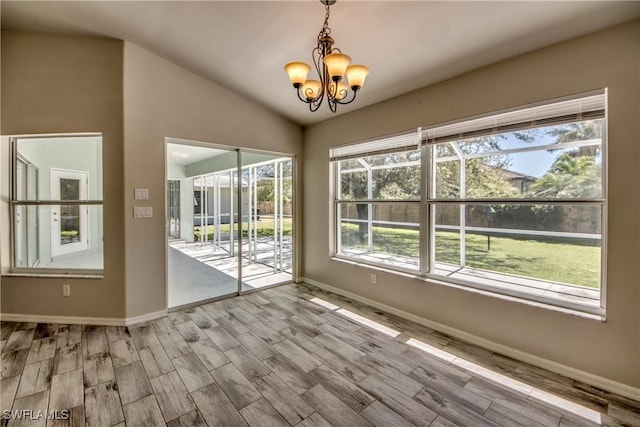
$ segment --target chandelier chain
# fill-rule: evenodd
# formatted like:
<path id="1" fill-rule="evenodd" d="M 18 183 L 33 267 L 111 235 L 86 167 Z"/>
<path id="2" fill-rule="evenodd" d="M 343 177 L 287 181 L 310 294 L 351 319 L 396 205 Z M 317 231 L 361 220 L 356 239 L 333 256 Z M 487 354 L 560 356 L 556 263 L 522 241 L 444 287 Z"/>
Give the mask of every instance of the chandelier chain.
<path id="1" fill-rule="evenodd" d="M 318 40 L 320 41 L 323 37 L 328 36 L 331 34 L 331 30 L 329 26 L 330 9 L 328 5 L 325 6 L 326 9 L 325 18 L 323 26 L 318 36 Z"/>
<path id="2" fill-rule="evenodd" d="M 325 15 L 325 19 L 324 23 L 323 28 L 327 28 L 328 30 L 328 23 L 330 15 L 330 9 L 329 5 L 326 5 L 325 8 L 326 10 Z M 330 29 L 329 30 L 330 32 Z"/>

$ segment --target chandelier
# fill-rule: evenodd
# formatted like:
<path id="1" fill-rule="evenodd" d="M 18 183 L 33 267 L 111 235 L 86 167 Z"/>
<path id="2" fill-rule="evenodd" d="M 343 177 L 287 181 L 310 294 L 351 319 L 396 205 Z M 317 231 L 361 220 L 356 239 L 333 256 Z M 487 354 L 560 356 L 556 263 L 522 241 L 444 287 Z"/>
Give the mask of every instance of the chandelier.
<path id="1" fill-rule="evenodd" d="M 328 23 L 330 12 L 330 7 L 338 0 L 320 0 L 326 9 L 324 24 L 317 38 L 317 45 L 312 52 L 313 62 L 320 80 L 307 80 L 307 76 L 310 70 L 310 66 L 303 62 L 291 62 L 286 65 L 285 69 L 293 86 L 297 91 L 298 98 L 309 105 L 310 111 L 316 112 L 326 97 L 330 110 L 335 113 L 339 104 L 348 104 L 354 101 L 358 92 L 363 85 L 366 77 L 369 73 L 369 68 L 364 65 L 350 65 L 351 57 L 343 53 L 337 48 L 332 47 L 334 43 Z M 345 75 L 348 83 L 343 82 Z"/>

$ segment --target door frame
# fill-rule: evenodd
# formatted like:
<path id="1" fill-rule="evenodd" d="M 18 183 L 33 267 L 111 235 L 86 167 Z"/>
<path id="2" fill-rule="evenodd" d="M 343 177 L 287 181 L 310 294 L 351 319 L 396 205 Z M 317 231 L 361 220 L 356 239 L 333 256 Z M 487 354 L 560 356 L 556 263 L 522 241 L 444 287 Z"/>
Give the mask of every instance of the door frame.
<path id="1" fill-rule="evenodd" d="M 298 283 L 298 270 L 299 260 L 297 248 L 298 248 L 297 216 L 298 192 L 297 158 L 296 154 L 267 150 L 239 147 L 171 137 L 165 137 L 164 164 L 165 173 L 164 178 L 164 202 L 165 228 L 164 232 L 165 252 L 165 304 L 169 312 L 183 309 L 187 306 L 195 306 L 215 301 L 243 295 L 291 283 Z M 169 252 L 169 247 L 168 243 L 169 235 L 167 208 L 168 165 L 167 144 L 185 145 L 224 150 L 237 153 L 236 171 L 239 183 L 237 188 L 239 188 L 243 169 L 242 158 L 242 153 L 252 153 L 265 154 L 290 158 L 292 163 L 292 195 L 293 199 L 292 208 L 292 271 L 291 280 L 251 290 L 242 290 L 242 262 L 242 245 L 243 239 L 241 229 L 241 219 L 243 215 L 241 189 L 236 196 L 236 207 L 239 220 L 238 249 L 236 257 L 238 267 L 237 292 L 226 294 L 210 299 L 194 302 L 185 306 L 169 307 L 169 266 L 168 262 Z"/>
<path id="2" fill-rule="evenodd" d="M 50 222 L 51 226 L 51 254 L 52 258 L 60 256 L 88 250 L 90 241 L 89 235 L 88 216 L 88 207 L 84 206 L 78 205 L 79 221 L 79 227 L 80 241 L 62 245 L 60 238 L 61 228 L 61 206 L 63 205 L 60 192 L 60 183 L 61 179 L 71 179 L 79 181 L 79 200 L 88 200 L 88 189 L 89 171 L 78 171 L 55 168 L 51 168 L 50 175 L 51 199 L 61 201 L 61 205 L 55 205 L 51 206 Z"/>
<path id="3" fill-rule="evenodd" d="M 40 261 L 40 225 L 39 220 L 40 212 L 38 207 L 23 206 L 15 206 L 13 219 L 14 253 L 14 262 L 17 266 L 22 260 L 26 264 L 26 268 L 31 268 L 37 266 Z M 26 193 L 23 195 L 16 196 L 25 200 L 39 200 L 39 168 L 22 155 L 17 155 L 15 163 L 16 171 L 14 177 L 16 181 L 16 191 L 22 188 Z M 30 235 L 28 230 L 23 234 L 21 229 L 17 226 L 18 216 L 22 224 L 35 234 Z M 30 243 L 30 236 L 35 236 L 33 247 Z M 24 251 L 25 259 L 21 259 L 22 252 Z M 24 208 L 19 212 L 16 211 L 21 207 Z M 20 168 L 22 168 L 23 173 L 20 173 Z M 33 175 L 29 174 L 33 171 Z"/>
<path id="4" fill-rule="evenodd" d="M 181 197 L 180 180 L 171 179 L 167 179 L 167 217 L 168 233 L 169 237 L 180 238 L 181 234 Z M 171 204 L 172 201 L 175 202 L 177 197 L 177 204 Z M 175 211 L 177 208 L 177 216 L 176 218 Z"/>

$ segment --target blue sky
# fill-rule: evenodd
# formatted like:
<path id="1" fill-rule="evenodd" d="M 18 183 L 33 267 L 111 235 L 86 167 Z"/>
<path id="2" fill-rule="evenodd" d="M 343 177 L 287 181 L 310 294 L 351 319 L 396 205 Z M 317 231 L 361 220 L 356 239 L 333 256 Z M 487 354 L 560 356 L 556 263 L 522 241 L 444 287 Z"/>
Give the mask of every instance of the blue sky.
<path id="1" fill-rule="evenodd" d="M 561 152 L 536 151 L 518 154 L 512 154 L 509 156 L 511 165 L 510 163 L 509 169 L 518 172 L 535 177 L 540 177 L 546 173 L 557 157 Z"/>
<path id="2" fill-rule="evenodd" d="M 550 152 L 546 150 L 532 151 L 521 153 L 509 154 L 510 165 L 508 169 L 538 178 L 545 174 L 556 159 L 562 154 L 573 149 L 567 149 Z M 506 149 L 548 145 L 554 143 L 554 137 L 545 133 L 544 129 L 539 132 L 535 142 L 525 142 L 517 138 L 511 134 L 506 134 L 506 141 L 500 141 L 501 148 Z M 595 162 L 600 163 L 601 159 L 599 155 Z"/>

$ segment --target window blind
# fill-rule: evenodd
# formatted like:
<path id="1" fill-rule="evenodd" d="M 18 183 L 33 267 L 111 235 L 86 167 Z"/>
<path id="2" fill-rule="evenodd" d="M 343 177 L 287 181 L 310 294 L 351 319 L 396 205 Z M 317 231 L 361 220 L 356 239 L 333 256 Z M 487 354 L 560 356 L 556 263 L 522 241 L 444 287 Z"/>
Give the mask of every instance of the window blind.
<path id="1" fill-rule="evenodd" d="M 522 130 L 556 125 L 585 120 L 605 118 L 606 96 L 605 91 L 603 90 L 576 98 L 521 108 L 515 110 L 473 119 L 464 120 L 431 128 L 426 130 L 426 139 L 428 144 L 432 144 Z"/>
<path id="2" fill-rule="evenodd" d="M 433 144 L 528 129 L 550 126 L 579 121 L 604 118 L 606 105 L 606 89 L 601 89 L 569 98 L 521 107 L 508 111 L 481 117 L 465 119 L 428 128 L 418 128 L 416 131 L 348 145 L 337 146 L 330 148 L 330 161 L 336 161 L 419 149 L 422 143 Z"/>
<path id="3" fill-rule="evenodd" d="M 412 132 L 364 142 L 348 145 L 338 146 L 330 148 L 330 161 L 346 160 L 354 158 L 386 154 L 396 152 L 410 151 L 419 149 L 422 142 L 420 131 Z"/>

